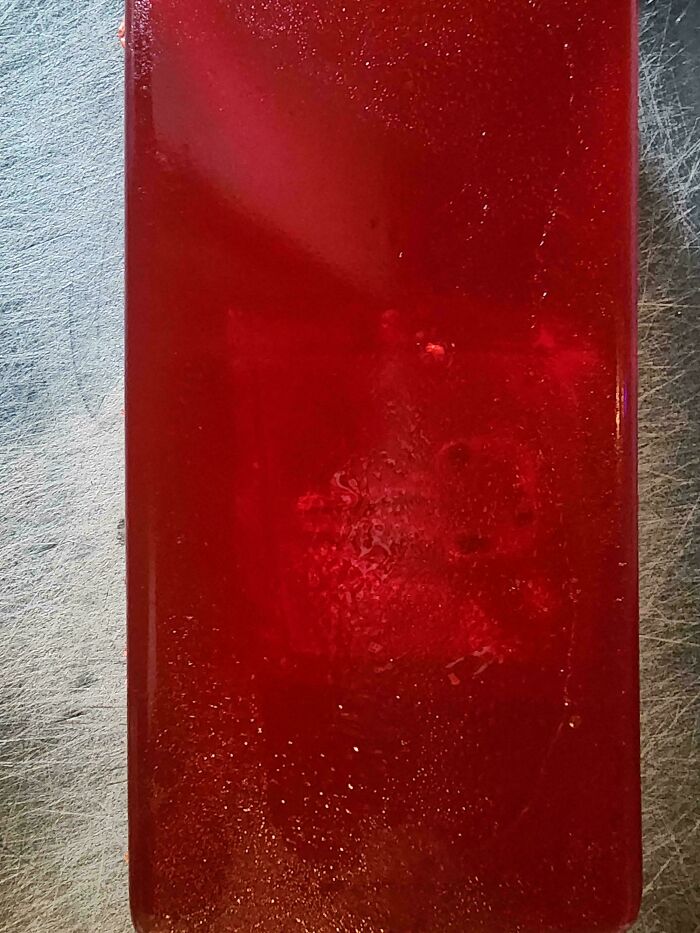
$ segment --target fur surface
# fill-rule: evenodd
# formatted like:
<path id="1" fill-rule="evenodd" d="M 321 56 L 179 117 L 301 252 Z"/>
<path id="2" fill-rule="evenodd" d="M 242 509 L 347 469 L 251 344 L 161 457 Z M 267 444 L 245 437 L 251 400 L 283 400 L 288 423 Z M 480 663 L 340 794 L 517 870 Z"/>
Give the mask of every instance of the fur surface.
<path id="1" fill-rule="evenodd" d="M 125 739 L 122 454 L 122 53 L 115 35 L 121 15 L 119 0 L 0 0 L 0 123 L 3 127 L 1 224 L 0 337 L 1 532 L 0 707 L 0 932 L 18 933 L 126 933 L 130 928 L 126 898 Z M 700 928 L 700 762 L 698 751 L 700 554 L 700 9 L 696 0 L 643 0 L 641 81 L 640 442 L 643 747 L 646 870 L 645 897 L 638 930 L 647 933 L 692 933 Z"/>

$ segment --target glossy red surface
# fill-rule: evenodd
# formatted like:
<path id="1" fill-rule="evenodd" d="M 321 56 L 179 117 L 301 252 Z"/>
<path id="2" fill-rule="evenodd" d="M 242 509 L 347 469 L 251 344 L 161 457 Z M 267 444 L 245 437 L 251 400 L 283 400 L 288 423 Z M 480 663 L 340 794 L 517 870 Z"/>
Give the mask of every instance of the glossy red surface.
<path id="1" fill-rule="evenodd" d="M 538 931 L 618 931 L 636 915 L 640 877 L 636 602 L 634 312 L 635 119 L 633 9 L 627 0 L 325 1 L 132 0 L 128 24 L 127 127 L 127 430 L 131 883 L 134 917 L 140 931 Z"/>

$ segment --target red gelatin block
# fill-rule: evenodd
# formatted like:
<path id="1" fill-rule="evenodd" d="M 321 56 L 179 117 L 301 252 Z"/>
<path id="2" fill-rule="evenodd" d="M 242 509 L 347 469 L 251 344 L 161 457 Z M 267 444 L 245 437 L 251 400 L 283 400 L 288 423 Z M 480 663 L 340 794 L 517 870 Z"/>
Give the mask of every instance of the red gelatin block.
<path id="1" fill-rule="evenodd" d="M 634 415 L 635 25 L 631 0 L 406 0 L 396 4 L 366 0 L 133 0 L 128 17 L 127 116 L 127 394 L 130 828 L 131 895 L 136 927 L 150 933 L 325 931 L 527 933 L 621 930 L 635 919 L 640 883 Z"/>

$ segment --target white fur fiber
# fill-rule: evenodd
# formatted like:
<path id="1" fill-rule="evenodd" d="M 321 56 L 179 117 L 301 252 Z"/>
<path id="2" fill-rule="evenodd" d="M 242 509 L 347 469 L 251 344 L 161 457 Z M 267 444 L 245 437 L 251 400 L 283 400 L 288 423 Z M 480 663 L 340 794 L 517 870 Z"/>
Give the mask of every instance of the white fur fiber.
<path id="1" fill-rule="evenodd" d="M 0 932 L 5 933 L 126 933 L 130 928 L 126 892 L 125 695 L 122 492 L 122 53 L 115 35 L 122 11 L 118 0 L 0 0 L 0 125 L 2 129 L 0 227 L 0 435 L 2 446 L 0 470 Z M 700 929 L 700 758 L 698 754 L 700 557 L 700 3 L 695 0 L 645 0 L 642 5 L 640 291 L 640 442 L 643 741 L 646 872 L 644 906 L 637 930 L 647 933 L 694 933 Z"/>

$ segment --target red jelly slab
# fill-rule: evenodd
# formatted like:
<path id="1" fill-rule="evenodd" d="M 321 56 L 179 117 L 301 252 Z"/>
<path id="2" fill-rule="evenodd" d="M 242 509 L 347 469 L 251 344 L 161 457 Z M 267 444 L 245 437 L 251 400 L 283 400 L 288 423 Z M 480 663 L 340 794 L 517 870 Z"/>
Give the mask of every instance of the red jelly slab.
<path id="1" fill-rule="evenodd" d="M 634 416 L 635 22 L 630 0 L 377 0 L 132 0 L 128 18 L 127 113 L 127 452 L 131 898 L 137 930 L 176 933 L 247 931 L 441 931 L 586 933 L 624 929 L 636 915 L 640 881 Z"/>

